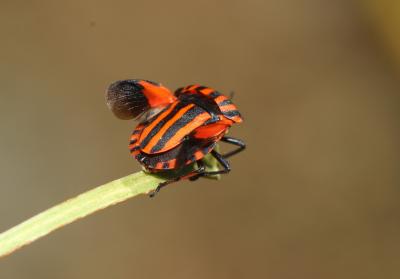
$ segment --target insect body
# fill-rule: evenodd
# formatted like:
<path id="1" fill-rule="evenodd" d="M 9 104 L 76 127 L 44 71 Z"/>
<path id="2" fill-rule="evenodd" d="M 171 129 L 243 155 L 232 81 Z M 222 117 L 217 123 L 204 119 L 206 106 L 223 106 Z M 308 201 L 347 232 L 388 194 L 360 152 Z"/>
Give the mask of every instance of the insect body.
<path id="1" fill-rule="evenodd" d="M 225 136 L 228 130 L 233 124 L 242 122 L 242 117 L 234 104 L 225 96 L 211 88 L 198 85 L 192 85 L 177 89 L 174 94 L 160 84 L 151 81 L 141 80 L 123 80 L 111 84 L 107 92 L 107 103 L 116 116 L 123 119 L 140 118 L 140 123 L 132 133 L 129 146 L 131 154 L 150 172 L 158 172 L 164 170 L 174 170 L 182 168 L 197 161 L 198 169 L 184 176 L 160 184 L 153 195 L 166 185 L 183 178 L 194 180 L 200 177 L 230 172 L 230 167 L 227 158 L 245 149 L 245 144 L 240 140 Z M 206 171 L 202 159 L 209 153 L 215 157 L 223 169 L 216 171 Z M 223 141 L 239 147 L 235 150 L 223 155 L 214 150 L 218 141 Z"/>

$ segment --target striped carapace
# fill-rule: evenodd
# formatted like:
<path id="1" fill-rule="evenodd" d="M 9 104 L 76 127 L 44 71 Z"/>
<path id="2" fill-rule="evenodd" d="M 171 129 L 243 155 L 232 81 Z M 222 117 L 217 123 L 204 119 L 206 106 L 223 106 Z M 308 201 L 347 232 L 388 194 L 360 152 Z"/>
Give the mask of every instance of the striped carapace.
<path id="1" fill-rule="evenodd" d="M 245 144 L 240 140 L 225 136 L 228 130 L 233 124 L 242 122 L 242 118 L 237 108 L 230 99 L 213 89 L 208 87 L 197 85 L 190 85 L 176 90 L 175 94 L 160 84 L 146 80 L 133 79 L 114 82 L 107 90 L 107 104 L 116 116 L 122 119 L 140 118 L 140 122 L 131 135 L 129 147 L 132 155 L 150 172 L 158 172 L 164 170 L 179 169 L 196 161 L 199 168 L 185 176 L 160 184 L 155 193 L 159 191 L 163 186 L 182 178 L 196 179 L 202 176 L 208 176 L 230 172 L 230 167 L 227 158 L 245 149 Z M 224 169 L 216 171 L 206 171 L 202 159 L 209 153 L 215 157 Z M 217 141 L 222 141 L 236 145 L 237 149 L 223 155 L 214 150 Z"/>

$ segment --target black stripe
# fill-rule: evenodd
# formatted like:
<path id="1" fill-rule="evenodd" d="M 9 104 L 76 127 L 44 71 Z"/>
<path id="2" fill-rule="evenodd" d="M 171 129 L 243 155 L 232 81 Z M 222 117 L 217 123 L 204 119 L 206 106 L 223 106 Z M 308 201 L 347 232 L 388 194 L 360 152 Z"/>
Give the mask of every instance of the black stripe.
<path id="1" fill-rule="evenodd" d="M 186 150 L 187 146 L 183 144 L 180 144 L 180 145 L 165 152 L 158 153 L 154 154 L 147 154 L 141 153 L 145 158 L 144 164 L 145 163 L 147 167 L 155 167 L 158 163 L 162 163 L 167 162 L 174 159 L 178 159 L 178 157 L 182 154 L 186 154 Z M 180 162 L 179 161 L 176 162 L 178 168 L 179 167 L 183 165 L 178 163 Z"/>
<path id="2" fill-rule="evenodd" d="M 133 144 L 137 142 L 137 139 L 133 139 L 129 141 L 131 142 L 128 144 Z"/>
<path id="3" fill-rule="evenodd" d="M 140 149 L 140 146 L 135 146 L 131 148 L 130 151 L 132 152 L 136 151 Z"/>
<path id="4" fill-rule="evenodd" d="M 159 131 L 165 124 L 167 122 L 176 115 L 177 112 L 184 107 L 188 105 L 187 104 L 182 102 L 175 106 L 173 110 L 160 121 L 157 124 L 150 132 L 142 142 L 141 142 L 140 146 L 143 150 L 145 148 L 150 141 Z M 154 121 L 159 118 L 158 117 L 154 117 L 157 119 L 153 120 Z"/>
<path id="5" fill-rule="evenodd" d="M 215 91 L 211 93 L 208 95 L 212 98 L 215 98 L 221 95 L 218 91 Z"/>
<path id="6" fill-rule="evenodd" d="M 144 163 L 144 162 L 146 159 L 146 157 L 142 154 L 140 153 L 135 156 L 135 157 L 139 162 Z"/>
<path id="7" fill-rule="evenodd" d="M 170 162 L 164 162 L 162 166 L 163 169 L 169 169 L 170 164 L 168 163 Z"/>
<path id="8" fill-rule="evenodd" d="M 176 89 L 175 91 L 175 95 L 177 96 L 183 92 L 184 88 L 181 87 L 181 88 Z"/>
<path id="9" fill-rule="evenodd" d="M 196 160 L 195 156 L 193 155 L 190 157 L 191 158 L 187 160 L 190 162 L 195 162 Z"/>
<path id="10" fill-rule="evenodd" d="M 146 122 L 146 126 L 149 126 L 150 125 L 158 119 L 158 117 L 154 117 L 149 120 L 151 121 Z M 167 107 L 161 110 L 161 111 L 157 114 L 160 115 L 166 111 L 171 107 L 169 106 L 167 106 Z M 143 130 L 142 128 L 141 130 Z"/>
<path id="11" fill-rule="evenodd" d="M 141 131 L 141 129 L 136 129 L 138 130 L 134 130 L 132 133 L 132 135 L 139 134 Z"/>
<path id="12" fill-rule="evenodd" d="M 160 87 L 161 85 L 162 84 L 153 81 L 147 80 L 143 80 L 153 85 Z"/>
<path id="13" fill-rule="evenodd" d="M 225 100 L 219 103 L 217 104 L 220 106 L 224 106 L 233 104 L 231 100 Z"/>
<path id="14" fill-rule="evenodd" d="M 227 111 L 223 112 L 223 116 L 224 115 L 228 117 L 240 116 L 240 112 L 236 110 L 231 110 L 233 111 Z"/>
<path id="15" fill-rule="evenodd" d="M 157 143 L 152 149 L 151 152 L 153 153 L 158 151 L 162 149 L 165 145 L 176 133 L 179 130 L 192 121 L 196 117 L 206 111 L 197 106 L 195 106 L 189 110 L 171 126 L 169 127 L 165 133 Z"/>
<path id="16" fill-rule="evenodd" d="M 200 87 L 195 88 L 195 90 L 200 91 L 207 88 L 208 87 L 202 86 L 198 86 Z"/>

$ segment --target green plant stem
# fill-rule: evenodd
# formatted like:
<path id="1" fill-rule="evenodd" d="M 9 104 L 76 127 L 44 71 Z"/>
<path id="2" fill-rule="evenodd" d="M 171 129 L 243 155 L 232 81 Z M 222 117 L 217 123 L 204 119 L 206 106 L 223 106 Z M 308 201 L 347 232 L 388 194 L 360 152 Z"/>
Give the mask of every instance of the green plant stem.
<path id="1" fill-rule="evenodd" d="M 86 192 L 78 196 L 53 207 L 0 234 L 0 257 L 7 255 L 24 246 L 42 237 L 59 228 L 107 207 L 121 202 L 138 195 L 149 193 L 157 187 L 159 183 L 165 181 L 163 178 L 141 172 L 139 172 L 108 183 Z"/>
<path id="2" fill-rule="evenodd" d="M 0 234 L 0 257 L 5 256 L 30 243 L 48 234 L 57 229 L 95 212 L 126 200 L 141 194 L 147 194 L 156 189 L 159 184 L 164 181 L 188 174 L 197 168 L 196 162 L 177 170 L 164 171 L 162 175 L 155 175 L 143 172 L 135 173 L 108 183 L 86 192 L 78 196 L 53 207 Z M 211 171 L 218 170 L 219 165 L 216 159 L 208 153 L 203 159 L 207 171 Z M 221 175 L 215 175 L 206 178 L 219 179 Z"/>

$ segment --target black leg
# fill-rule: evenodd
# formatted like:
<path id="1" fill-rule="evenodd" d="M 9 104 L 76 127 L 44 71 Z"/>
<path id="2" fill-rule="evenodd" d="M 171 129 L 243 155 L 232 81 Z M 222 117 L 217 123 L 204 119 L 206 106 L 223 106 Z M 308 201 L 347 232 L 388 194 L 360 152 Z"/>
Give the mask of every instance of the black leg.
<path id="1" fill-rule="evenodd" d="M 246 145 L 242 140 L 230 137 L 225 136 L 223 137 L 222 137 L 221 141 L 232 144 L 238 146 L 238 148 L 234 150 L 222 155 L 224 158 L 228 158 L 242 151 L 246 148 Z"/>
<path id="2" fill-rule="evenodd" d="M 154 191 L 149 194 L 150 199 L 151 198 L 155 197 L 156 193 L 157 195 L 161 189 L 166 186 L 174 182 L 180 181 L 181 177 L 177 177 L 177 178 L 160 183 Z"/>
<path id="3" fill-rule="evenodd" d="M 152 198 L 164 187 L 170 184 L 178 181 L 184 178 L 190 177 L 188 178 L 191 180 L 195 177 L 199 175 L 197 174 L 203 173 L 205 169 L 205 166 L 201 163 L 197 169 L 186 175 L 177 177 L 177 178 L 160 183 L 154 191 L 149 194 L 149 197 Z M 194 178 L 193 180 L 195 180 Z"/>
<path id="4" fill-rule="evenodd" d="M 217 151 L 213 150 L 212 149 L 211 153 L 217 160 L 223 168 L 222 170 L 214 171 L 204 171 L 195 176 L 197 180 L 198 177 L 215 175 L 220 174 L 224 174 L 230 172 L 231 169 L 228 161 L 220 154 Z"/>
<path id="5" fill-rule="evenodd" d="M 198 169 L 198 173 L 195 175 L 189 178 L 190 181 L 194 181 L 200 178 L 202 172 L 203 173 L 205 170 L 205 166 L 203 161 L 201 160 L 199 160 L 196 162 L 199 168 Z"/>

